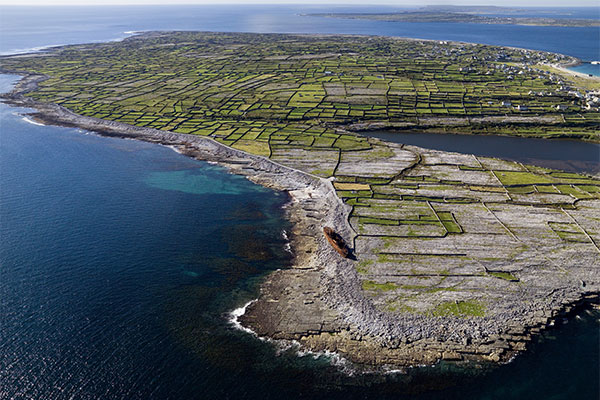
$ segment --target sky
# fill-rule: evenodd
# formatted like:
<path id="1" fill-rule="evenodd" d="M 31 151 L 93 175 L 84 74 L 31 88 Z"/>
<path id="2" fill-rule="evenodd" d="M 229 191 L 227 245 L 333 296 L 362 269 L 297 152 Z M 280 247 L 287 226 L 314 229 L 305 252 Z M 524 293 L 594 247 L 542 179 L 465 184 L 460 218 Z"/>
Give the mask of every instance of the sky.
<path id="1" fill-rule="evenodd" d="M 80 6 L 85 5 L 114 5 L 171 4 L 254 4 L 258 3 L 263 4 L 314 4 L 325 5 L 329 4 L 336 5 L 365 5 L 365 0 L 260 0 L 0 0 L 0 6 L 5 5 L 76 5 Z M 404 0 L 370 0 L 368 3 L 372 5 L 381 5 L 402 6 L 436 4 L 437 5 L 443 4 L 464 5 L 495 5 L 510 6 L 533 7 L 599 7 L 599 0 L 507 0 L 499 2 L 498 0 Z"/>

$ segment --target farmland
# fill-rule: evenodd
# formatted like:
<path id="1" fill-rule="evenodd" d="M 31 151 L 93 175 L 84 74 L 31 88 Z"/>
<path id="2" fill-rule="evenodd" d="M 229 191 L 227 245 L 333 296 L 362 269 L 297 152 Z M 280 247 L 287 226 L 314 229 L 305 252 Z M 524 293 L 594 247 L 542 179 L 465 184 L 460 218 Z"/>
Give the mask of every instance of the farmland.
<path id="1" fill-rule="evenodd" d="M 4 69 L 44 74 L 50 77 L 30 96 L 39 101 L 56 103 L 82 115 L 177 132 L 211 136 L 222 143 L 263 155 L 270 155 L 285 147 L 332 151 L 369 147 L 361 137 L 340 132 L 340 128 L 356 129 L 391 127 L 405 129 L 473 132 L 545 137 L 568 137 L 600 141 L 596 127 L 600 120 L 600 113 L 587 88 L 536 65 L 570 61 L 567 57 L 539 52 L 468 44 L 366 37 L 180 33 L 152 34 L 115 43 L 64 47 L 39 57 L 4 58 L 1 62 Z"/>
<path id="2" fill-rule="evenodd" d="M 57 104 L 80 116 L 212 140 L 331 183 L 338 199 L 344 203 L 353 236 L 346 235 L 359 260 L 350 264 L 361 294 L 376 311 L 403 321 L 384 329 L 394 340 L 381 336 L 386 348 L 397 348 L 399 341 L 430 344 L 433 336 L 455 341 L 454 351 L 466 348 L 458 336 L 468 337 L 472 348 L 465 352 L 507 359 L 513 350 L 522 350 L 531 326 L 538 328 L 568 305 L 598 290 L 600 180 L 593 176 L 579 175 L 490 158 L 441 152 L 365 138 L 359 131 L 384 128 L 481 134 L 494 133 L 522 136 L 600 141 L 598 99 L 585 80 L 571 81 L 546 65 L 573 62 L 565 56 L 535 51 L 469 44 L 357 36 L 316 36 L 173 32 L 151 33 L 112 43 L 60 47 L 46 53 L 1 58 L 0 67 L 5 71 L 45 77 L 24 97 L 38 103 Z M 310 319 L 323 326 L 323 310 L 311 310 L 319 302 L 305 300 L 296 308 L 308 329 L 274 328 L 283 338 L 300 339 L 310 347 L 337 346 L 321 337 L 322 328 L 312 329 Z M 515 323 L 513 336 L 490 340 L 509 343 L 503 346 L 476 347 L 494 334 L 505 331 L 507 319 Z M 423 350 L 417 346 L 411 354 L 390 358 L 392 363 L 429 362 L 438 358 L 410 359 Z M 289 317 L 290 296 L 273 299 L 268 306 Z M 311 207 L 307 217 L 315 227 L 323 224 L 327 208 Z M 365 327 L 354 320 L 352 329 L 375 336 L 377 323 L 365 317 Z M 445 318 L 454 323 L 456 338 L 442 333 L 439 321 Z M 319 299 L 318 279 L 297 297 L 315 292 Z M 477 320 L 478 329 L 460 323 Z M 341 331 L 337 320 L 329 333 Z M 333 299 L 327 307 L 342 306 Z M 363 333 L 349 340 L 362 341 Z"/>

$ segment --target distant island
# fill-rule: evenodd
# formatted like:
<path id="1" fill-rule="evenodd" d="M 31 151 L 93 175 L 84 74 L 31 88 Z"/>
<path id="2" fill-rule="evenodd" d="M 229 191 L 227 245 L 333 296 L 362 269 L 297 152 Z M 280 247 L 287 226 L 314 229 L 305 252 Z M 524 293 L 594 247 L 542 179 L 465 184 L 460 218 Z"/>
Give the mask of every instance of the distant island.
<path id="1" fill-rule="evenodd" d="M 517 16 L 525 10 L 516 8 L 485 6 L 427 6 L 414 11 L 382 13 L 312 13 L 304 15 L 313 16 L 354 19 L 363 19 L 396 22 L 435 23 L 464 23 L 487 24 L 502 24 L 544 26 L 583 27 L 600 27 L 600 20 L 594 19 L 554 18 L 550 16 L 537 17 Z M 494 16 L 495 13 L 514 16 Z"/>
<path id="2" fill-rule="evenodd" d="M 288 207 L 294 263 L 293 268 L 275 271 L 264 280 L 259 299 L 234 313 L 236 320 L 263 337 L 295 341 L 312 351 L 337 351 L 353 362 L 378 367 L 389 364 L 397 368 L 436 363 L 440 359 L 459 362 L 506 362 L 525 349 L 533 337 L 581 305 L 597 301 L 600 290 L 600 171 L 589 175 L 570 173 L 487 157 L 438 151 L 362 137 L 361 131 L 385 128 L 408 131 L 511 135 L 544 138 L 568 138 L 600 143 L 600 80 L 567 72 L 561 66 L 578 60 L 562 55 L 530 50 L 454 42 L 343 35 L 296 35 L 190 32 L 150 32 L 116 42 L 57 47 L 44 52 L 0 58 L 0 70 L 25 76 L 3 100 L 14 105 L 35 108 L 37 121 L 84 128 L 106 135 L 144 140 L 171 146 L 191 157 L 215 162 L 260 184 L 288 192 L 293 200 Z"/>

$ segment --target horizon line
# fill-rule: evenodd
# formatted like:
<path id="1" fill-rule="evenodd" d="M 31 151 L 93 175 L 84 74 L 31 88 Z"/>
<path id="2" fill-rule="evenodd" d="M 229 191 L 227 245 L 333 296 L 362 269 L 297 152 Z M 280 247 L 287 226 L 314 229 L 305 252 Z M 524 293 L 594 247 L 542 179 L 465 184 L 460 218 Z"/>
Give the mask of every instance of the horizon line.
<path id="1" fill-rule="evenodd" d="M 270 5 L 275 6 L 279 5 L 296 6 L 318 6 L 325 7 L 329 6 L 354 7 L 366 8 L 370 6 L 387 6 L 392 8 L 415 7 L 437 6 L 444 7 L 454 6 L 463 7 L 488 7 L 505 9 L 508 8 L 518 8 L 523 9 L 538 8 L 542 9 L 555 8 L 563 8 L 567 9 L 580 8 L 600 8 L 600 5 L 576 5 L 572 6 L 558 5 L 545 6 L 539 5 L 526 6 L 516 5 L 498 6 L 490 4 L 441 4 L 437 3 L 427 4 L 412 3 L 400 4 L 394 4 L 388 1 L 378 2 L 372 3 L 368 6 L 358 3 L 346 3 L 334 1 L 335 2 L 319 3 L 286 2 L 264 1 L 251 2 L 237 1 L 215 1 L 190 2 L 160 3 L 156 2 L 140 3 L 136 2 L 128 3 L 111 3 L 105 4 L 101 3 L 73 4 L 68 3 L 41 4 L 25 3 L 21 2 L 17 3 L 4 4 L 0 2 L 0 7 L 54 7 L 58 6 L 67 7 L 94 7 L 117 6 L 184 6 L 221 5 Z"/>

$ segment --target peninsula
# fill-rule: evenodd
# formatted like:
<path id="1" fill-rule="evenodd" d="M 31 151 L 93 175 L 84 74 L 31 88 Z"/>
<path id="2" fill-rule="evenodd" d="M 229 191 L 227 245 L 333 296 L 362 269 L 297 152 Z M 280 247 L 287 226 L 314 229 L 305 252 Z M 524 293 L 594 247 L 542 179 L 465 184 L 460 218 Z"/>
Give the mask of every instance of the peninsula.
<path id="1" fill-rule="evenodd" d="M 89 129 L 105 135 L 133 138 L 175 146 L 189 156 L 217 162 L 257 183 L 288 192 L 293 199 L 287 215 L 294 224 L 291 244 L 295 255 L 294 267 L 272 273 L 263 284 L 259 300 L 250 305 L 240 321 L 261 336 L 298 341 L 307 349 L 336 351 L 358 364 L 401 367 L 435 363 L 440 359 L 460 361 L 506 361 L 524 349 L 531 338 L 582 303 L 597 302 L 600 286 L 600 171 L 586 176 L 496 159 L 436 151 L 363 137 L 359 131 L 379 128 L 578 139 L 600 143 L 598 79 L 572 76 L 556 67 L 578 60 L 545 52 L 461 43 L 360 36 L 295 35 L 183 32 L 152 32 L 117 42 L 57 47 L 46 52 L 0 58 L 0 70 L 25 76 L 3 100 L 12 104 L 35 108 L 40 121 Z M 338 243 L 346 244 L 354 257 L 346 258 L 336 251 L 322 231 L 331 227 Z"/>

